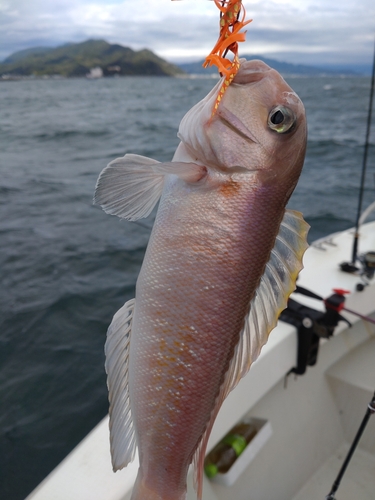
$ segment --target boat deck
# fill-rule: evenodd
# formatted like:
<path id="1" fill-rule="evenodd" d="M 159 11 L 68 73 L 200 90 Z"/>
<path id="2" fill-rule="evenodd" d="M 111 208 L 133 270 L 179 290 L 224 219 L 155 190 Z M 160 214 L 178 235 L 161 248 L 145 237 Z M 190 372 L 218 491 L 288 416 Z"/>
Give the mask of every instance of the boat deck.
<path id="1" fill-rule="evenodd" d="M 373 500 L 375 493 L 375 456 L 365 450 L 358 448 L 355 452 L 350 462 L 335 496 L 339 500 L 351 500 L 355 499 L 366 500 Z M 291 500 L 324 500 L 331 489 L 349 449 L 350 445 L 345 443 L 332 455 L 327 459 L 310 479 Z"/>

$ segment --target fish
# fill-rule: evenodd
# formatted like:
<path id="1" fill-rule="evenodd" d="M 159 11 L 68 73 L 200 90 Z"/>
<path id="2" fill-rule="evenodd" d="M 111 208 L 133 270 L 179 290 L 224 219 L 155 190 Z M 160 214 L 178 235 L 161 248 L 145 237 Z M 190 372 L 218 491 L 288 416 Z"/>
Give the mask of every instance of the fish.
<path id="1" fill-rule="evenodd" d="M 133 460 L 137 447 L 140 463 L 131 500 L 185 500 L 188 466 L 194 464 L 197 499 L 202 497 L 203 462 L 211 429 L 223 401 L 246 373 L 259 354 L 295 286 L 307 245 L 308 225 L 300 213 L 285 208 L 297 183 L 304 161 L 307 136 L 306 118 L 303 103 L 278 72 L 261 61 L 241 59 L 239 70 L 226 90 L 216 110 L 212 112 L 222 80 L 218 82 L 207 96 L 189 110 L 180 123 L 178 135 L 180 142 L 171 161 L 163 163 L 140 155 L 128 154 L 109 163 L 98 178 L 94 199 L 107 213 L 132 221 L 148 216 L 159 201 L 154 224 L 136 285 L 135 298 L 127 302 L 115 315 L 108 329 L 105 349 L 110 408 L 110 438 L 113 469 L 118 471 Z"/>

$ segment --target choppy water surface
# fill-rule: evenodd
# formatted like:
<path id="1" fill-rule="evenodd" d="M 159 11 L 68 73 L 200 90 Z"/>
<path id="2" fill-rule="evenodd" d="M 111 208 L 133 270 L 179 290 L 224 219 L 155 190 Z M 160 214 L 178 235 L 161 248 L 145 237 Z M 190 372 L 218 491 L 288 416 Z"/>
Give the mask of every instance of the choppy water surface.
<path id="1" fill-rule="evenodd" d="M 92 206 L 92 196 L 98 174 L 109 161 L 128 152 L 149 156 L 161 161 L 169 161 L 178 143 L 176 132 L 183 114 L 210 90 L 214 83 L 211 79 L 134 78 L 91 80 L 82 79 L 5 82 L 0 85 L 0 245 L 1 281 L 0 296 L 0 497 L 10 500 L 23 499 L 107 412 L 107 403 L 103 348 L 107 327 L 115 311 L 134 294 L 134 285 L 142 261 L 153 217 L 139 223 L 121 222 Z M 304 101 L 307 110 L 309 127 L 309 142 L 304 172 L 289 206 L 303 212 L 311 225 L 310 240 L 353 225 L 355 220 L 369 93 L 369 79 L 357 77 L 345 78 L 296 78 L 288 80 Z M 372 145 L 366 186 L 365 207 L 374 197 L 374 149 Z"/>

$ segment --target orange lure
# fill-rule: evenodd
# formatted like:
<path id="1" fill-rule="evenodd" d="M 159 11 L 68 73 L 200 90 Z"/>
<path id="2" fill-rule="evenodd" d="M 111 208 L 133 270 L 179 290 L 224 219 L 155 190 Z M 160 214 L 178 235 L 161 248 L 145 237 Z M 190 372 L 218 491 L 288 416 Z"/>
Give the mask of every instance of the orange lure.
<path id="1" fill-rule="evenodd" d="M 226 77 L 220 89 L 214 106 L 213 113 L 214 114 L 224 93 L 234 78 L 240 66 L 238 55 L 238 42 L 245 42 L 246 32 L 239 33 L 241 29 L 253 20 L 245 21 L 246 12 L 241 0 L 225 0 L 221 2 L 218 0 L 213 0 L 220 11 L 220 32 L 218 40 L 215 46 L 205 60 L 203 66 L 206 67 L 214 65 L 218 67 L 220 74 Z M 228 51 L 233 52 L 233 61 L 225 57 Z"/>

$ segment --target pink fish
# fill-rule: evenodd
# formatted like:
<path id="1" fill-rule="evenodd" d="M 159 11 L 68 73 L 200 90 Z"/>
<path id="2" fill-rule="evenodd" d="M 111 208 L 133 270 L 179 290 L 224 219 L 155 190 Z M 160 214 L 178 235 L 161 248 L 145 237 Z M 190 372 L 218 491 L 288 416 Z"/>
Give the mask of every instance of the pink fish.
<path id="1" fill-rule="evenodd" d="M 284 209 L 297 182 L 304 162 L 307 130 L 303 104 L 279 74 L 261 61 L 242 61 L 239 71 L 225 93 L 215 114 L 211 116 L 220 83 L 182 118 L 178 134 L 181 141 L 171 162 L 163 163 L 141 156 L 128 154 L 111 162 L 99 176 L 94 200 L 108 213 L 130 220 L 147 217 L 161 196 L 155 222 L 136 287 L 136 296 L 117 312 L 109 328 L 106 345 L 106 367 L 109 386 L 111 450 L 114 471 L 123 468 L 132 460 L 138 446 L 140 465 L 132 496 L 133 500 L 185 500 L 188 467 L 193 461 L 196 471 L 197 496 L 201 499 L 203 462 L 209 435 L 222 402 L 245 374 L 259 354 L 295 286 L 295 282 L 302 265 L 308 227 L 300 213 Z"/>

